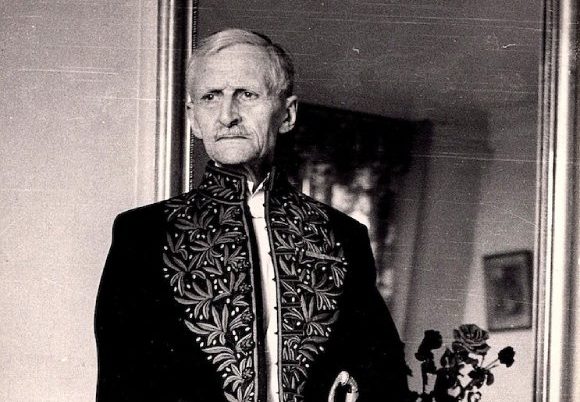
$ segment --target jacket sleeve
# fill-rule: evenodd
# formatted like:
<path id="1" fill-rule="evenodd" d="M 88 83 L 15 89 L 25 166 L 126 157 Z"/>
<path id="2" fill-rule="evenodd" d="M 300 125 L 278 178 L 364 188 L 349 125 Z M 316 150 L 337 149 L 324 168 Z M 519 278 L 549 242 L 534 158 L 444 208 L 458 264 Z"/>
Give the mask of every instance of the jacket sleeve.
<path id="1" fill-rule="evenodd" d="M 98 366 L 97 393 L 97 401 L 127 400 L 134 389 L 138 389 L 133 383 L 136 377 L 133 350 L 131 346 L 131 332 L 135 329 L 131 312 L 130 280 L 132 267 L 134 266 L 133 253 L 129 235 L 121 215 L 114 221 L 112 243 L 102 275 L 97 297 L 95 313 L 95 334 L 97 346 Z"/>
<path id="2" fill-rule="evenodd" d="M 378 401 L 400 402 L 407 400 L 409 391 L 407 380 L 408 369 L 404 355 L 404 345 L 401 341 L 389 311 L 375 284 L 376 276 L 375 264 L 366 228 L 361 225 L 360 230 L 353 232 L 354 254 L 351 258 L 351 282 L 347 285 L 345 297 L 345 319 L 342 325 L 349 326 L 343 330 L 346 335 L 343 347 L 348 350 L 347 369 L 358 383 L 360 395 L 359 402 Z"/>

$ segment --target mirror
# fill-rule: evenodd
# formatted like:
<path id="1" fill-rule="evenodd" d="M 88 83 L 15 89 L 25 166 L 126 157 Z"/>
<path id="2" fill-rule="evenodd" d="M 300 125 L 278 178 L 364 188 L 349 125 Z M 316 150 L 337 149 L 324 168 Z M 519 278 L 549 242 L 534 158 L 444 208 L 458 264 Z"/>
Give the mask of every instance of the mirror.
<path id="1" fill-rule="evenodd" d="M 297 71 L 297 93 L 304 104 L 331 109 L 337 116 L 360 114 L 429 126 L 414 133 L 407 168 L 392 180 L 388 233 L 378 237 L 387 257 L 377 260 L 378 280 L 405 343 L 409 364 L 426 329 L 438 329 L 446 342 L 452 341 L 452 330 L 462 323 L 474 323 L 491 330 L 491 354 L 510 344 L 516 351 L 516 362 L 512 368 L 497 368 L 495 383 L 484 391 L 484 401 L 533 401 L 536 364 L 536 330 L 533 326 L 537 312 L 532 303 L 538 298 L 537 248 L 536 199 L 539 164 L 538 153 L 539 75 L 543 54 L 543 3 L 539 0 L 531 2 L 452 2 L 431 0 L 412 5 L 405 2 L 281 2 L 254 1 L 250 4 L 239 1 L 201 2 L 196 22 L 200 38 L 225 27 L 243 27 L 265 33 L 293 54 Z M 204 167 L 203 148 L 194 141 L 189 159 L 194 183 Z M 420 386 L 419 364 L 410 364 L 415 375 L 409 382 L 414 390 Z M 510 280 L 513 286 L 500 286 Z"/>

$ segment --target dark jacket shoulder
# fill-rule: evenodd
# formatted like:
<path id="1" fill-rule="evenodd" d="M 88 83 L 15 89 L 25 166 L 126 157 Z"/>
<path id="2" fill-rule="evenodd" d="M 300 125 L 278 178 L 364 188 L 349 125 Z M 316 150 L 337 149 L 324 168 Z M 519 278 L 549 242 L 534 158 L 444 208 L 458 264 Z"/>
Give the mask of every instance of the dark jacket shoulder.
<path id="1" fill-rule="evenodd" d="M 192 191 L 164 200 L 131 209 L 120 213 L 115 219 L 114 227 L 120 227 L 132 230 L 147 229 L 148 232 L 153 228 L 157 229 L 162 228 L 166 220 L 166 211 L 174 205 L 184 203 L 192 194 L 196 192 L 196 190 L 192 190 Z"/>

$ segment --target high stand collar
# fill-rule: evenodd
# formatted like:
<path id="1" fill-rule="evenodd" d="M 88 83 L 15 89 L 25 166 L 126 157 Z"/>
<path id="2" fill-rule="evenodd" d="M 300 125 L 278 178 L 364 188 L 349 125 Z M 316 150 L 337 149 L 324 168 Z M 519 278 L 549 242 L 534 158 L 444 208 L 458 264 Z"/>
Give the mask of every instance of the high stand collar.
<path id="1" fill-rule="evenodd" d="M 198 189 L 202 191 L 213 198 L 227 202 L 241 202 L 246 198 L 249 193 L 247 180 L 245 175 L 230 170 L 221 166 L 217 166 L 214 161 L 209 161 Z M 274 183 L 280 181 L 281 177 L 278 173 L 276 168 L 273 166 L 264 185 L 264 190 L 270 191 L 274 188 Z"/>

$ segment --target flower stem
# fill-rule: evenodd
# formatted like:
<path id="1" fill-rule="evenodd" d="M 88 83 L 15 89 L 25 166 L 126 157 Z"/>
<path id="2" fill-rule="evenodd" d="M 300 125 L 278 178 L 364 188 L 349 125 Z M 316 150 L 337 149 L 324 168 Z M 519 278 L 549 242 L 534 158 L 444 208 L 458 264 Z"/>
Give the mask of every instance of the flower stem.
<path id="1" fill-rule="evenodd" d="M 499 361 L 499 358 L 496 358 L 496 359 L 489 363 L 485 368 L 486 369 L 490 369 L 494 367 L 496 366 L 491 367 L 493 366 L 491 365 L 493 365 Z"/>

